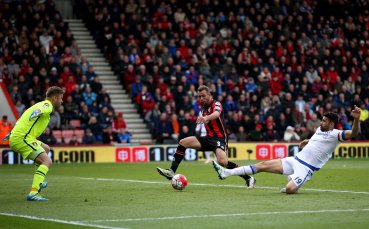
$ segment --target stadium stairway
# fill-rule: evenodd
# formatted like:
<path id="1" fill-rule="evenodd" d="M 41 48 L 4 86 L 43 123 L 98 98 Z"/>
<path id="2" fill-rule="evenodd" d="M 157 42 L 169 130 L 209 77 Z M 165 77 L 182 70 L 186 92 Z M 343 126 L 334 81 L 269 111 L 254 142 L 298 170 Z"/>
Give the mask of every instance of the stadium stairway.
<path id="1" fill-rule="evenodd" d="M 122 85 L 119 83 L 118 78 L 112 70 L 110 65 L 97 47 L 93 38 L 81 19 L 64 19 L 68 22 L 70 30 L 73 34 L 78 46 L 81 51 L 81 55 L 86 57 L 89 63 L 94 67 L 95 71 L 100 76 L 100 81 L 103 85 L 103 86 L 109 94 L 111 98 L 111 102 L 116 112 L 122 112 L 127 123 L 129 130 L 132 135 L 131 140 L 131 144 L 148 143 L 152 143 L 152 139 L 149 130 L 143 120 L 139 115 L 136 108 L 131 102 L 130 96 L 128 95 L 127 91 L 122 89 Z"/>

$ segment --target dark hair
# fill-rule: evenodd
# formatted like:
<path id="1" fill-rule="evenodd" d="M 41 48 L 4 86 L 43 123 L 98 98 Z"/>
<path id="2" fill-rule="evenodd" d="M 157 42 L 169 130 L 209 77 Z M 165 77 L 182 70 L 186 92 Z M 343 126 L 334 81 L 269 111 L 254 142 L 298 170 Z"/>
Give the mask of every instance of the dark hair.
<path id="1" fill-rule="evenodd" d="M 62 88 L 55 86 L 53 86 L 49 88 L 46 93 L 46 97 L 48 98 L 62 94 L 66 93 L 65 92 Z"/>
<path id="2" fill-rule="evenodd" d="M 205 91 L 210 92 L 210 91 L 209 87 L 205 86 L 206 85 L 202 85 L 198 88 L 198 92 L 205 90 Z"/>
<path id="3" fill-rule="evenodd" d="M 339 118 L 338 114 L 333 112 L 326 112 L 322 115 L 324 116 L 330 120 L 330 121 L 334 123 L 335 126 L 338 124 Z"/>

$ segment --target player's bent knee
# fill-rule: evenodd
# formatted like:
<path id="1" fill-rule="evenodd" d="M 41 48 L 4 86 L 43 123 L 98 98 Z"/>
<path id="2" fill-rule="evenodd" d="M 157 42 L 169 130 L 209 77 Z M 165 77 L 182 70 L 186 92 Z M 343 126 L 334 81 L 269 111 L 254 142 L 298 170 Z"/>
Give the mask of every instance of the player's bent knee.
<path id="1" fill-rule="evenodd" d="M 218 159 L 217 157 L 217 160 L 218 164 L 219 164 L 224 167 L 226 167 L 228 163 L 228 160 L 224 158 L 220 158 Z"/>
<path id="2" fill-rule="evenodd" d="M 44 150 L 46 154 L 48 154 L 50 150 L 50 149 L 49 145 L 48 145 L 44 143 L 42 143 L 42 147 Z"/>
<path id="3" fill-rule="evenodd" d="M 182 138 L 179 142 L 179 144 L 185 147 L 187 147 L 185 145 L 186 141 L 183 139 Z"/>
<path id="4" fill-rule="evenodd" d="M 47 163 L 48 168 L 52 168 L 51 167 L 53 164 L 50 158 Z"/>
<path id="5" fill-rule="evenodd" d="M 298 187 L 291 185 L 287 185 L 286 188 L 286 194 L 295 194 L 297 192 L 298 188 Z"/>
<path id="6" fill-rule="evenodd" d="M 45 165 L 49 168 L 51 168 L 52 164 L 52 162 L 48 155 L 44 152 L 35 160 L 37 160 L 36 163 L 41 165 L 41 164 Z"/>

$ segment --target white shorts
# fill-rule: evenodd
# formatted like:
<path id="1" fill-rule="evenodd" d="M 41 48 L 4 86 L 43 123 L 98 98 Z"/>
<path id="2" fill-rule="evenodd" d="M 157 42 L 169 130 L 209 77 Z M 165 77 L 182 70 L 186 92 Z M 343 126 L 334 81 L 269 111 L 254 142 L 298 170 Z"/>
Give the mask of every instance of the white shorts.
<path id="1" fill-rule="evenodd" d="M 313 170 L 302 164 L 293 157 L 287 157 L 280 160 L 282 161 L 283 175 L 284 175 L 288 176 L 288 179 L 293 181 L 298 188 L 299 188 L 305 183 L 310 180 L 313 174 Z"/>

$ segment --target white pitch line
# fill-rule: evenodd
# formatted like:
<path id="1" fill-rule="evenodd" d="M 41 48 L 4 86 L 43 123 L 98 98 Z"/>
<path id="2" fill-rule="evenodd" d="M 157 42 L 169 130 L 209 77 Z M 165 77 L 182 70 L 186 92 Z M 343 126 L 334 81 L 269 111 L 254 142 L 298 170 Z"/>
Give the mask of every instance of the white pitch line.
<path id="1" fill-rule="evenodd" d="M 296 214 L 317 213 L 326 213 L 347 212 L 354 212 L 369 211 L 369 209 L 346 209 L 338 210 L 334 209 L 336 210 L 310 210 L 296 211 L 274 212 L 259 212 L 247 213 L 225 214 L 204 215 L 182 216 L 167 217 L 149 218 L 139 218 L 121 219 L 99 220 L 95 220 L 90 222 L 120 222 L 141 221 L 156 221 L 163 220 L 184 219 L 200 218 L 217 217 L 217 218 L 222 217 L 245 216 L 264 215 L 270 215 L 291 214 Z"/>
<path id="2" fill-rule="evenodd" d="M 117 227 L 106 226 L 102 225 L 94 224 L 80 222 L 63 220 L 58 219 L 46 218 L 33 216 L 16 214 L 10 213 L 1 213 L 0 211 L 0 215 L 14 217 L 24 218 L 34 220 L 38 220 L 52 222 L 60 223 L 65 224 L 83 226 L 88 227 L 92 227 L 106 229 L 125 229 L 127 228 Z"/>
<path id="3" fill-rule="evenodd" d="M 104 181 L 125 182 L 137 183 L 154 184 L 163 184 L 167 185 L 168 183 L 169 182 L 151 181 L 139 180 L 123 179 L 103 178 L 95 178 L 79 177 L 80 179 L 87 180 Z M 330 190 L 320 189 L 302 188 L 301 190 L 311 191 L 320 192 L 344 193 L 356 194 L 360 194 L 369 195 L 369 192 L 358 191 L 340 190 Z M 243 185 L 227 185 L 215 184 L 195 183 L 190 183 L 190 185 L 197 186 L 218 187 L 222 187 L 241 188 L 245 188 L 245 186 Z M 280 189 L 280 187 L 259 186 L 255 188 L 262 189 Z"/>

